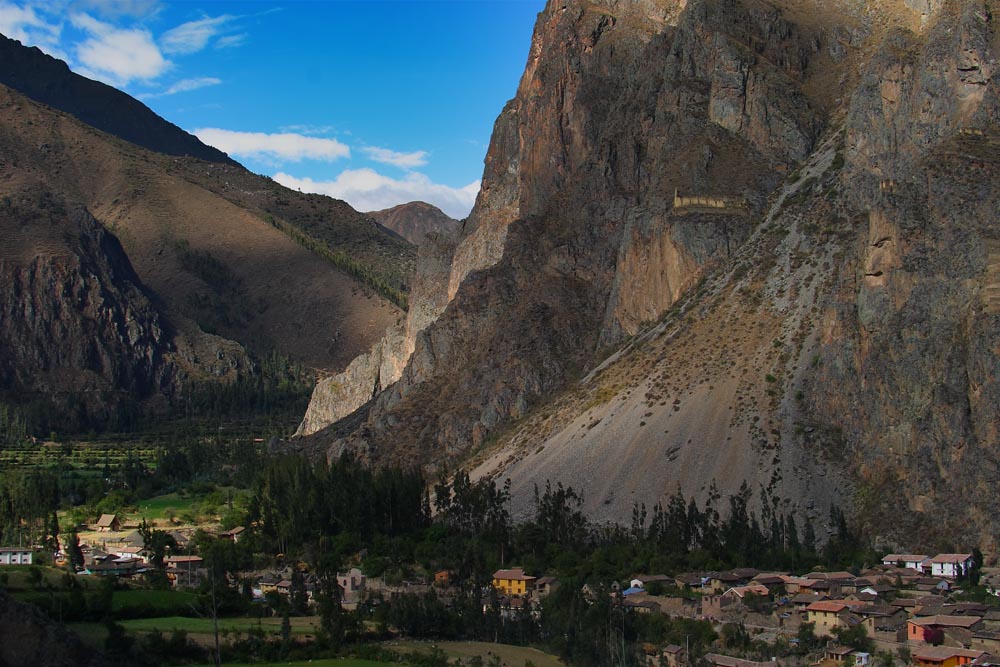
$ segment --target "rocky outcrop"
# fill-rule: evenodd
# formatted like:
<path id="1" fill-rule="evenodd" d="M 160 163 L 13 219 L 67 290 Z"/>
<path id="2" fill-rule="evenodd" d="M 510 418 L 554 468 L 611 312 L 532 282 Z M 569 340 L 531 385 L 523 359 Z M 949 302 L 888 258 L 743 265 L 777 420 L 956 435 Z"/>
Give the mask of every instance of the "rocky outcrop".
<path id="1" fill-rule="evenodd" d="M 454 233 L 459 224 L 458 220 L 451 218 L 435 206 L 419 201 L 415 201 L 378 211 L 373 211 L 368 214 L 384 227 L 398 234 L 414 245 L 421 245 L 428 234 L 439 232 L 450 234 Z"/>
<path id="2" fill-rule="evenodd" d="M 866 76 L 852 96 L 847 122 L 845 191 L 856 201 L 863 220 L 856 259 L 843 270 L 824 322 L 827 335 L 810 404 L 818 420 L 841 430 L 847 458 L 859 479 L 859 514 L 874 530 L 923 535 L 927 544 L 943 543 L 960 535 L 994 551 L 999 506 L 987 491 L 1000 464 L 1000 404 L 998 320 L 990 300 L 990 253 L 1000 239 L 1000 191 L 996 185 L 1000 170 L 1000 84 L 995 17 L 985 2 L 947 3 L 925 35 L 891 34 L 871 61 Z M 978 502 L 965 504 L 951 491 L 957 487 Z M 897 526 L 879 519 L 892 514 Z"/>
<path id="3" fill-rule="evenodd" d="M 5 239 L 0 251 L 0 349 L 0 389 L 16 402 L 52 404 L 66 418 L 61 429 L 110 424 L 119 411 L 130 412 L 157 401 L 161 408 L 176 389 L 176 368 L 167 358 L 173 348 L 172 335 L 134 272 L 117 239 L 82 208 L 69 206 L 42 188 L 31 188 L 6 194 L 0 207 L 0 234 Z"/>
<path id="4" fill-rule="evenodd" d="M 100 667 L 107 664 L 105 659 L 62 625 L 54 622 L 36 607 L 15 601 L 4 591 L 0 589 L 0 665 L 33 665 L 37 667 Z"/>
<path id="5" fill-rule="evenodd" d="M 447 304 L 447 280 L 455 247 L 457 229 L 452 228 L 426 234 L 419 247 L 417 269 L 411 288 L 408 312 L 405 318 L 388 329 L 382 339 L 375 344 L 368 353 L 356 357 L 342 373 L 322 377 L 318 380 L 305 415 L 295 435 L 310 435 L 351 414 L 398 380 L 413 352 L 418 334 L 436 319 Z"/>

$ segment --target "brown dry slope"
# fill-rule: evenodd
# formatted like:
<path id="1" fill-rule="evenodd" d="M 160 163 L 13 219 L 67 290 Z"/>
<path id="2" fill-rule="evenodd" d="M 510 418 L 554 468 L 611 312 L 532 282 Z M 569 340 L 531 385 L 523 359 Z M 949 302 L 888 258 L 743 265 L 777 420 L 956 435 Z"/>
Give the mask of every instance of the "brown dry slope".
<path id="1" fill-rule="evenodd" d="M 5 192 L 25 183 L 36 183 L 86 207 L 119 238 L 142 282 L 163 301 L 167 314 L 184 330 L 192 320 L 206 329 L 259 350 L 275 349 L 318 369 L 339 369 L 368 347 L 401 315 L 399 309 L 364 285 L 299 244 L 268 222 L 268 212 L 235 202 L 282 195 L 281 187 L 240 168 L 157 154 L 102 133 L 65 114 L 48 109 L 6 88 L 0 90 L 0 144 L 4 158 L 0 173 Z M 233 169 L 242 188 L 225 198 L 208 187 L 216 171 Z M 286 191 L 285 200 L 302 196 Z"/>

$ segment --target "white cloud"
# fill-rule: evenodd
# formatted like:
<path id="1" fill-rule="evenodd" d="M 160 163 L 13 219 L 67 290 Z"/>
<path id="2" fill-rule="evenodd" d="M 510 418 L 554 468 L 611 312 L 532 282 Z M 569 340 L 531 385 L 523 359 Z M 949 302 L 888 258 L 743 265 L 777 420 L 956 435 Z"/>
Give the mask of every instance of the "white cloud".
<path id="1" fill-rule="evenodd" d="M 75 0 L 78 2 L 82 2 L 83 6 L 93 10 L 97 13 L 109 17 L 130 16 L 140 18 L 148 18 L 158 13 L 163 8 L 159 0 Z"/>
<path id="2" fill-rule="evenodd" d="M 61 24 L 49 23 L 38 14 L 33 7 L 29 6 L 22 7 L 5 2 L 0 2 L 0 32 L 8 37 L 19 41 L 26 45 L 38 46 L 51 55 L 62 58 L 64 57 L 58 46 L 62 28 Z"/>
<path id="3" fill-rule="evenodd" d="M 204 142 L 234 156 L 293 161 L 308 159 L 331 161 L 351 156 L 349 147 L 334 139 L 311 137 L 293 133 L 279 133 L 273 134 L 233 131 L 216 128 L 200 128 L 192 132 Z"/>
<path id="4" fill-rule="evenodd" d="M 323 194 L 346 201 L 355 208 L 362 211 L 380 210 L 404 203 L 419 200 L 433 204 L 452 217 L 463 218 L 470 212 L 480 187 L 480 182 L 476 181 L 459 189 L 432 182 L 426 175 L 416 172 L 409 173 L 402 179 L 394 179 L 380 174 L 371 169 L 344 170 L 334 181 L 318 181 L 308 178 L 297 178 L 285 173 L 278 173 L 273 176 L 274 180 L 287 187 L 313 193 Z"/>
<path id="5" fill-rule="evenodd" d="M 238 33 L 240 34 L 228 35 L 219 38 L 214 45 L 216 49 L 232 48 L 240 46 L 244 44 L 248 37 L 248 33 Z"/>
<path id="6" fill-rule="evenodd" d="M 366 147 L 361 150 L 372 160 L 381 163 L 407 169 L 423 166 L 427 164 L 426 155 L 428 154 L 424 151 L 417 151 L 409 153 L 405 153 L 394 151 L 389 149 L 374 147 Z"/>
<path id="7" fill-rule="evenodd" d="M 138 97 L 142 99 L 147 99 L 166 96 L 195 90 L 211 86 L 218 85 L 222 83 L 221 79 L 213 77 L 199 77 L 179 80 L 162 92 L 139 95 Z"/>
<path id="8" fill-rule="evenodd" d="M 312 136 L 332 134 L 336 129 L 334 126 L 326 125 L 296 124 L 279 127 L 281 132 L 289 132 Z"/>
<path id="9" fill-rule="evenodd" d="M 222 84 L 221 79 L 214 77 L 200 77 L 198 78 L 184 79 L 177 82 L 170 86 L 163 94 L 168 95 L 195 90 L 202 88 Z"/>
<path id="10" fill-rule="evenodd" d="M 150 32 L 140 29 L 121 29 L 93 18 L 85 14 L 73 14 L 70 18 L 73 25 L 87 33 L 91 36 L 76 46 L 76 54 L 79 65 L 77 71 L 86 76 L 99 79 L 117 86 L 123 86 L 136 79 L 143 80 L 155 79 L 171 67 L 171 63 L 163 57 Z"/>
<path id="11" fill-rule="evenodd" d="M 161 36 L 160 42 L 164 51 L 169 54 L 190 54 L 204 49 L 210 40 L 218 34 L 222 27 L 235 17 L 227 15 L 222 15 L 217 17 L 207 17 L 182 24 L 168 31 Z"/>

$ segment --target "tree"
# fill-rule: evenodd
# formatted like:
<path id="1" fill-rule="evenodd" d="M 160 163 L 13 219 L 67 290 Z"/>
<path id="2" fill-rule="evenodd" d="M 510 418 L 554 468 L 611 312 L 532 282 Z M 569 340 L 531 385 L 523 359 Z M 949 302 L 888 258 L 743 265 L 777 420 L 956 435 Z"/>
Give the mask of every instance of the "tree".
<path id="1" fill-rule="evenodd" d="M 944 632 L 942 628 L 938 627 L 925 627 L 923 633 L 923 638 L 925 642 L 934 646 L 938 646 L 942 644 L 944 640 Z"/>
<path id="2" fill-rule="evenodd" d="M 177 543 L 174 537 L 164 531 L 153 529 L 144 518 L 138 530 L 143 539 L 144 549 L 151 553 L 150 562 L 157 570 L 163 570 L 165 566 L 164 560 L 168 550 L 175 551 L 178 547 Z"/>
<path id="3" fill-rule="evenodd" d="M 48 525 L 48 536 L 47 545 L 51 551 L 58 551 L 59 547 L 59 542 L 58 538 L 60 530 L 56 512 L 53 508 Z"/>
<path id="4" fill-rule="evenodd" d="M 875 656 L 874 667 L 894 667 L 894 659 L 892 653 L 888 651 L 879 651 Z"/>
<path id="5" fill-rule="evenodd" d="M 969 570 L 966 574 L 969 585 L 973 587 L 977 586 L 979 583 L 981 575 L 981 571 L 984 561 L 983 555 L 980 549 L 977 547 L 972 550 L 973 562 Z"/>
<path id="6" fill-rule="evenodd" d="M 134 638 L 129 636 L 126 632 L 123 626 L 111 621 L 106 622 L 107 634 L 104 644 L 104 649 L 105 653 L 110 660 L 112 664 L 129 664 L 133 661 L 131 655 L 134 643 Z"/>
<path id="7" fill-rule="evenodd" d="M 319 591 L 317 595 L 317 601 L 320 618 L 320 625 L 325 637 L 331 648 L 338 649 L 346 637 L 346 623 L 343 610 L 340 603 L 340 587 L 336 579 L 335 573 L 326 573 L 319 578 Z"/>
<path id="8" fill-rule="evenodd" d="M 282 659 L 286 659 L 289 653 L 291 646 L 291 626 L 289 614 L 286 609 L 282 614 L 281 637 L 281 655 Z"/>
<path id="9" fill-rule="evenodd" d="M 797 634 L 800 649 L 806 652 L 813 651 L 819 644 L 819 640 L 815 633 L 815 623 L 811 622 L 804 622 L 800 624 Z"/>
<path id="10" fill-rule="evenodd" d="M 802 542 L 803 549 L 810 554 L 814 554 L 816 551 L 816 535 L 811 518 L 807 516 L 805 521 Z"/>
<path id="11" fill-rule="evenodd" d="M 79 541 L 79 537 L 74 529 L 66 539 L 67 555 L 70 567 L 75 571 L 84 567 L 84 556 Z"/>
<path id="12" fill-rule="evenodd" d="M 869 653 L 873 652 L 875 647 L 873 641 L 868 635 L 864 625 L 859 624 L 846 628 L 834 628 L 833 633 L 837 640 L 842 644 L 850 647 L 855 650 Z"/>
<path id="13" fill-rule="evenodd" d="M 750 636 L 743 624 L 727 623 L 722 626 L 721 639 L 724 647 L 731 649 L 745 648 L 750 642 Z"/>
<path id="14" fill-rule="evenodd" d="M 308 611 L 308 596 L 305 585 L 305 579 L 302 573 L 298 569 L 294 569 L 291 578 L 290 594 L 291 608 L 293 612 L 299 615 L 305 615 Z"/>

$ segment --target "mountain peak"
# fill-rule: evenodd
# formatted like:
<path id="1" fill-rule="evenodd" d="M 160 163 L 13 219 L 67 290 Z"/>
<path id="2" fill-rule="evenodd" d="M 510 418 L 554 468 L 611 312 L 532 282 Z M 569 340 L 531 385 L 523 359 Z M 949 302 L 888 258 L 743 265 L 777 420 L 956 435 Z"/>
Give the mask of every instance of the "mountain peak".
<path id="1" fill-rule="evenodd" d="M 0 35 L 0 82 L 43 104 L 65 112 L 98 129 L 153 151 L 176 156 L 189 156 L 213 162 L 236 164 L 224 152 L 206 145 L 197 138 L 157 115 L 145 105 L 125 93 L 103 83 L 86 78 L 71 71 L 66 63 L 46 54 L 36 47 L 26 47 L 16 40 Z"/>
<path id="2" fill-rule="evenodd" d="M 383 226 L 401 236 L 414 245 L 422 245 L 427 234 L 445 231 L 450 232 L 457 229 L 459 222 L 446 214 L 437 207 L 422 201 L 413 201 L 382 210 L 370 212 L 370 216 Z"/>

